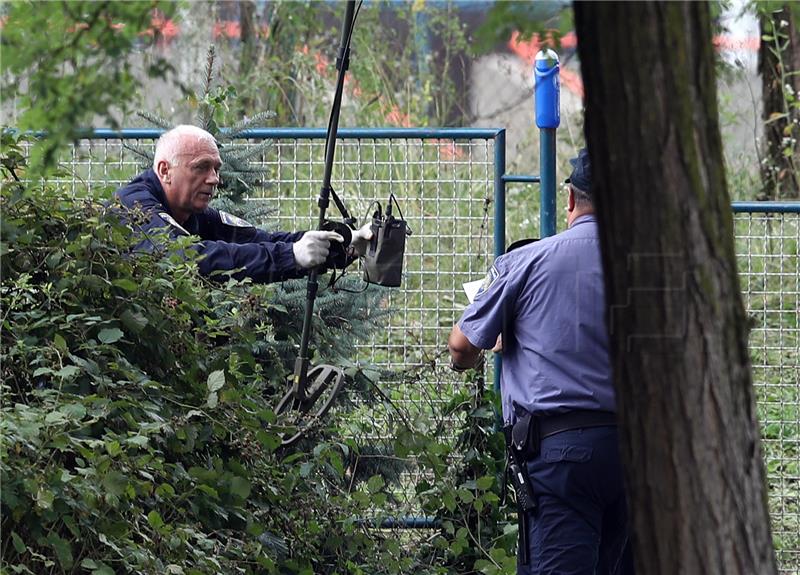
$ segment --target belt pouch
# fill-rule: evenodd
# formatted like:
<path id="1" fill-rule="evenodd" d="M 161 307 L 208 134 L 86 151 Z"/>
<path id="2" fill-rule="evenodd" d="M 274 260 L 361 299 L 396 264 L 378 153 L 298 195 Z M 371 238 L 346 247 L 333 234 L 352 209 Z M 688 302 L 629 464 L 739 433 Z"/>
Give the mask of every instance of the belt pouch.
<path id="1" fill-rule="evenodd" d="M 527 461 L 535 458 L 539 455 L 540 447 L 540 437 L 538 420 L 529 413 L 515 421 L 511 431 L 511 444 L 514 452 L 520 461 Z"/>

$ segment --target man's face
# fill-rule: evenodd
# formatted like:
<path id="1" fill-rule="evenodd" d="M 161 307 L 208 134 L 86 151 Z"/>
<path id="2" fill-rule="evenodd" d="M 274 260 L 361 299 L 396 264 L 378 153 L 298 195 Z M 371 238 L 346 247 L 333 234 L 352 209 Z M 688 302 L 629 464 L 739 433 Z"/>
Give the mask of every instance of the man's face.
<path id="1" fill-rule="evenodd" d="M 194 213 L 199 213 L 206 209 L 215 192 L 216 186 L 220 183 L 219 170 L 221 166 L 221 159 L 216 145 L 210 142 L 191 137 L 187 137 L 181 152 L 177 155 L 175 163 L 166 168 L 166 178 L 162 178 L 162 182 L 169 206 L 171 210 L 177 218 L 187 218 Z"/>

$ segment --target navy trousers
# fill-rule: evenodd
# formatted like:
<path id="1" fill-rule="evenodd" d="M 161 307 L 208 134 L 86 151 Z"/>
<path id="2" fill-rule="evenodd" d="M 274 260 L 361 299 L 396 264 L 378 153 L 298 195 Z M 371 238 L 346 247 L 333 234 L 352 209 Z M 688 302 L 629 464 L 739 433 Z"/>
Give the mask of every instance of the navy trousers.
<path id="1" fill-rule="evenodd" d="M 616 427 L 607 426 L 566 431 L 542 439 L 539 457 L 528 462 L 528 470 L 538 505 L 529 517 L 530 560 L 528 566 L 518 565 L 518 575 L 633 575 L 630 550 L 626 550 L 628 535 L 627 515 L 622 473 L 618 449 Z"/>

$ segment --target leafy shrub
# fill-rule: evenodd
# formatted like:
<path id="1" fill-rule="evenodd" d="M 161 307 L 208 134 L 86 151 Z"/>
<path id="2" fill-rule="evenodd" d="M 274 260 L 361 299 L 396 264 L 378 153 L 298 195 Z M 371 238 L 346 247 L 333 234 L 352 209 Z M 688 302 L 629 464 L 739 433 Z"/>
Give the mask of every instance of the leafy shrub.
<path id="1" fill-rule="evenodd" d="M 431 470 L 434 481 L 420 481 L 416 487 L 417 495 L 427 514 L 438 518 L 441 528 L 429 545 L 420 549 L 420 562 L 442 566 L 435 573 L 484 574 L 516 573 L 516 557 L 517 527 L 514 503 L 502 500 L 502 487 L 505 449 L 502 434 L 497 428 L 496 410 L 500 399 L 493 391 L 484 389 L 482 377 L 472 370 L 468 376 L 469 387 L 456 394 L 443 409 L 444 414 L 463 421 L 454 443 L 425 441 L 414 447 L 423 459 L 425 467 Z M 432 437 L 442 437 L 444 430 L 437 430 Z"/>
<path id="2" fill-rule="evenodd" d="M 186 244 L 168 253 L 130 255 L 131 235 L 108 208 L 91 201 L 75 202 L 52 186 L 7 182 L 2 191 L 2 423 L 2 568 L 21 573 L 225 573 L 274 572 L 301 573 L 360 572 L 362 565 L 382 565 L 372 572 L 401 571 L 399 554 L 382 545 L 381 537 L 358 520 L 381 493 L 380 481 L 351 487 L 365 496 L 353 499 L 344 489 L 347 461 L 356 445 L 319 436 L 311 452 L 285 452 L 279 448 L 284 426 L 271 409 L 286 386 L 284 360 L 290 343 L 276 341 L 274 321 L 291 311 L 272 302 L 277 288 L 235 282 L 213 283 L 199 276 Z M 317 346 L 342 338 L 351 324 L 343 323 L 335 330 L 325 327 L 314 334 Z M 380 292 L 366 292 L 363 311 L 375 306 Z"/>

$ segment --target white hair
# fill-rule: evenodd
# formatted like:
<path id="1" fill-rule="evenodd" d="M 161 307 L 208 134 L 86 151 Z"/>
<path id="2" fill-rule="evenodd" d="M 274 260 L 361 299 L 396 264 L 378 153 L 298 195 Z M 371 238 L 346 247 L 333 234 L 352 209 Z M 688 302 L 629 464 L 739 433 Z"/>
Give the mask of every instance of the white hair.
<path id="1" fill-rule="evenodd" d="M 216 147 L 216 140 L 210 133 L 198 127 L 191 125 L 179 125 L 174 128 L 164 133 L 157 142 L 153 162 L 153 170 L 157 169 L 158 163 L 163 160 L 167 161 L 171 165 L 177 164 L 177 157 L 181 152 L 187 138 L 192 138 L 202 141 L 207 141 Z"/>
<path id="2" fill-rule="evenodd" d="M 576 204 L 582 207 L 594 207 L 594 199 L 592 194 L 586 191 L 579 188 L 572 184 L 570 184 L 573 191 L 573 193 Z"/>

